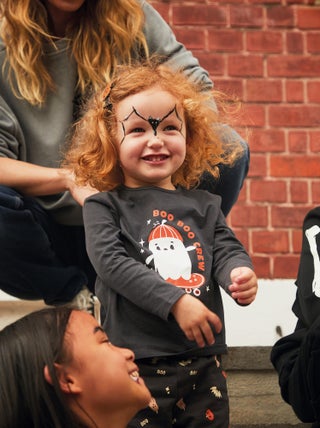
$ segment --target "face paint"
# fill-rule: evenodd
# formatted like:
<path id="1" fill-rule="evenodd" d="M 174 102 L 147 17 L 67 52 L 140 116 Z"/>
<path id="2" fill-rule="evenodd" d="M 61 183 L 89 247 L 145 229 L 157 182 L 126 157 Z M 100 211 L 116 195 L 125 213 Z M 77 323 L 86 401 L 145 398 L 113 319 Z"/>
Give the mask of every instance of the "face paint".
<path id="1" fill-rule="evenodd" d="M 124 136 L 120 143 L 121 144 L 125 138 L 126 134 L 125 123 L 133 114 L 137 115 L 140 118 L 149 123 L 153 130 L 155 136 L 157 136 L 157 131 L 160 124 L 174 112 L 176 116 L 180 123 L 180 127 L 179 132 L 181 132 L 183 122 L 179 116 L 175 105 L 166 115 L 165 115 L 161 118 L 154 118 L 150 116 L 146 118 L 136 110 L 134 106 L 133 105 L 132 110 L 132 111 L 124 120 L 120 122 L 122 126 Z"/>

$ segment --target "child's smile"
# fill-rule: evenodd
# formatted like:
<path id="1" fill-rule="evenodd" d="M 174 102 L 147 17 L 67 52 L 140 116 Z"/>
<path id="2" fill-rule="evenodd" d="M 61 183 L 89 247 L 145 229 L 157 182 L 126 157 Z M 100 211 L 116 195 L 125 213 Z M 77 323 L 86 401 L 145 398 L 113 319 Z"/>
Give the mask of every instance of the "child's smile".
<path id="1" fill-rule="evenodd" d="M 140 93 L 129 96 L 118 104 L 116 111 L 119 122 L 118 129 L 119 154 L 121 166 L 125 179 L 124 184 L 130 187 L 156 186 L 170 189 L 174 189 L 171 179 L 173 173 L 181 166 L 185 159 L 186 145 L 185 135 L 186 131 L 184 120 L 183 110 L 178 104 L 178 100 L 168 92 L 157 86 Z"/>

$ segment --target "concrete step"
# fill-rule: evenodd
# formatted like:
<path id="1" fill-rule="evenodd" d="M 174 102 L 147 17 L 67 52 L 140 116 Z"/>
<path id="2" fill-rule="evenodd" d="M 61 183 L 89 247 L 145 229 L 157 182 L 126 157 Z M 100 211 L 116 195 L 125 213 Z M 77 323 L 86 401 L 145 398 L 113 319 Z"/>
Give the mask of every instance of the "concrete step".
<path id="1" fill-rule="evenodd" d="M 223 357 L 222 362 L 223 366 L 227 373 L 227 378 L 230 402 L 230 414 L 231 428 L 276 428 L 285 427 L 308 428 L 312 425 L 301 423 L 295 415 L 290 406 L 282 400 L 278 384 L 278 377 L 269 359 L 271 347 L 231 347 L 227 356 Z"/>

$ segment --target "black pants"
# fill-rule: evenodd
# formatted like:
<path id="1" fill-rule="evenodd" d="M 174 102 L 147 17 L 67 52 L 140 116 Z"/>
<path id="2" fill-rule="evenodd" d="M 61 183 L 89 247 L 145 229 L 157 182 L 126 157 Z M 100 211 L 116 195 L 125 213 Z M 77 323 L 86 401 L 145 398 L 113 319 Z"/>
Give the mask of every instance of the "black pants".
<path id="1" fill-rule="evenodd" d="M 279 374 L 279 383 L 282 396 L 286 402 L 290 405 L 300 420 L 304 422 L 315 422 L 314 427 L 320 427 L 320 316 L 312 325 L 309 329 L 303 328 L 298 329 L 292 334 L 281 339 L 274 345 L 271 355 L 271 360 Z"/>
<path id="2" fill-rule="evenodd" d="M 214 356 L 180 360 L 172 357 L 146 360 L 137 360 L 140 374 L 149 388 L 153 397 L 151 404 L 147 409 L 140 411 L 130 423 L 127 428 L 140 428 L 144 426 L 151 428 L 203 428 L 207 427 L 218 428 L 229 428 L 229 404 L 226 381 L 226 376 L 221 367 L 218 358 Z"/>
<path id="3" fill-rule="evenodd" d="M 47 212 L 32 198 L 23 197 L 11 188 L 0 185 L 0 288 L 4 291 L 19 298 L 31 300 L 43 299 L 47 305 L 69 302 L 81 289 L 85 285 L 93 289 L 95 278 L 95 274 L 86 253 L 83 227 L 60 225 L 53 221 Z"/>

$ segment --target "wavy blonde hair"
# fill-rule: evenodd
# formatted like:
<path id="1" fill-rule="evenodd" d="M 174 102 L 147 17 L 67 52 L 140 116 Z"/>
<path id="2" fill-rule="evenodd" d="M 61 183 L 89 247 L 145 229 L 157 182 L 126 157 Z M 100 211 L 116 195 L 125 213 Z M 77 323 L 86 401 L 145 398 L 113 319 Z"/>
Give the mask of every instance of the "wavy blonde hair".
<path id="1" fill-rule="evenodd" d="M 231 131 L 227 143 L 221 141 L 222 132 L 226 132 L 222 127 L 224 112 L 230 112 L 229 106 L 222 93 L 215 92 L 201 91 L 201 87 L 192 82 L 181 72 L 174 72 L 166 66 L 150 61 L 141 65 L 119 66 L 115 77 L 112 81 L 108 102 L 113 106 L 110 112 L 105 106 L 105 91 L 98 92 L 89 101 L 84 115 L 74 126 L 70 147 L 65 157 L 64 165 L 74 171 L 78 185 L 89 184 L 100 191 L 111 190 L 123 183 L 123 177 L 119 163 L 117 135 L 117 119 L 115 113 L 115 106 L 128 96 L 141 92 L 153 87 L 158 87 L 168 92 L 177 99 L 177 104 L 182 107 L 186 124 L 186 157 L 184 163 L 172 176 L 173 185 L 179 185 L 189 188 L 198 184 L 203 171 L 209 171 L 215 178 L 219 176 L 219 164 L 231 165 L 242 153 L 243 147 L 237 134 Z M 212 106 L 212 94 L 218 105 L 219 114 Z"/>
<path id="2" fill-rule="evenodd" d="M 78 88 L 83 94 L 90 85 L 95 89 L 109 81 L 118 63 L 129 63 L 136 55 L 148 57 L 148 48 L 143 31 L 144 15 L 140 5 L 137 0 L 86 0 L 78 12 L 77 19 L 67 28 L 66 37 L 69 42 L 69 49 L 77 64 L 78 72 Z M 7 57 L 5 65 L 9 65 L 8 76 L 10 82 L 16 95 L 34 105 L 40 105 L 45 101 L 48 90 L 54 91 L 55 85 L 44 63 L 44 54 L 49 43 L 54 47 L 56 38 L 50 34 L 47 11 L 41 0 L 0 0 L 0 34 L 6 46 Z"/>

